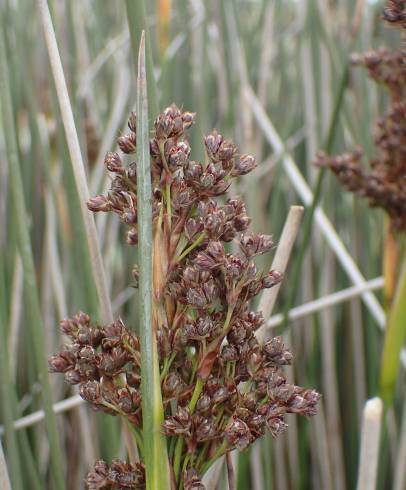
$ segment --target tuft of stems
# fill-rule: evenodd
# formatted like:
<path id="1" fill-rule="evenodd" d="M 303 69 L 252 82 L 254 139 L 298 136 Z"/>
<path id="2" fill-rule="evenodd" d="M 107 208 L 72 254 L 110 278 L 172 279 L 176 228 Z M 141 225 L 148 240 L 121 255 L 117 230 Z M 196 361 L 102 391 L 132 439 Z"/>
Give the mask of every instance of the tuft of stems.
<path id="1" fill-rule="evenodd" d="M 15 125 L 11 102 L 12 98 L 10 88 L 8 64 L 4 38 L 4 31 L 0 36 L 0 93 L 1 109 L 6 140 L 10 185 L 13 208 L 14 224 L 16 231 L 18 245 L 22 261 L 24 273 L 24 287 L 30 319 L 29 324 L 37 371 L 42 390 L 42 396 L 46 416 L 45 422 L 49 439 L 51 456 L 51 470 L 55 489 L 60 490 L 65 489 L 64 476 L 64 471 L 57 427 L 52 405 L 53 404 L 51 388 L 47 371 L 46 352 L 44 341 L 44 327 L 40 307 L 35 269 L 29 232 L 29 224 L 21 174 Z"/>

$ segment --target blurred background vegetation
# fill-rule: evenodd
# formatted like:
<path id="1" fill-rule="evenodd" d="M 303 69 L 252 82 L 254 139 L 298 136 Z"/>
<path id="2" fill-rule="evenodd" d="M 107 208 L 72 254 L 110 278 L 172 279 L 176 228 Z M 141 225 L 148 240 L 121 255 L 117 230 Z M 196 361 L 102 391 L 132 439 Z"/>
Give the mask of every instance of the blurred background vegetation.
<path id="1" fill-rule="evenodd" d="M 198 151 L 203 136 L 214 127 L 235 141 L 241 151 L 257 154 L 259 168 L 232 191 L 246 198 L 254 230 L 273 234 L 277 242 L 290 206 L 309 202 L 300 173 L 309 187 L 314 188 L 319 170 L 312 164 L 317 151 L 324 147 L 350 53 L 381 46 L 399 46 L 399 35 L 381 21 L 382 3 L 345 0 L 158 0 L 147 2 L 146 24 L 150 37 L 159 111 L 172 102 L 199 115 L 190 135 L 191 146 Z M 13 488 L 54 488 L 50 474 L 50 448 L 43 418 L 43 363 L 62 341 L 58 327 L 59 320 L 80 310 L 99 316 L 99 308 L 76 188 L 36 0 L 3 0 L 0 4 L 6 54 L 0 76 L 10 82 L 12 114 L 6 113 L 3 98 L 0 138 L 0 236 L 1 420 L 2 442 L 11 474 L 19 473 Z M 289 418 L 289 431 L 275 442 L 269 435 L 236 460 L 238 489 L 355 489 L 358 471 L 361 419 L 365 400 L 377 394 L 383 337 L 380 305 L 374 309 L 358 288 L 351 297 L 290 322 L 285 332 L 296 359 L 289 375 L 300 385 L 316 388 L 323 396 L 319 414 L 310 421 Z M 144 26 L 136 7 L 128 19 L 126 1 L 56 0 L 49 2 L 92 196 L 108 187 L 102 159 L 107 151 L 115 149 L 115 139 L 125 127 L 128 115 L 135 105 L 135 47 L 130 41 L 128 23 Z M 294 290 L 294 307 L 376 278 L 374 295 L 382 302 L 382 250 L 384 233 L 382 211 L 371 211 L 366 203 L 344 192 L 329 174 L 323 182 L 320 204 L 333 226 L 322 232 L 319 219 L 313 222 L 311 239 L 295 284 L 290 273 L 296 262 L 302 237 L 298 241 L 274 312 L 282 312 Z M 62 448 L 63 477 L 69 490 L 83 488 L 83 476 L 97 458 L 125 457 L 125 442 L 118 419 L 89 411 L 59 376 L 50 377 L 53 402 L 68 399 L 56 421 Z M 374 155 L 374 122 L 385 106 L 385 92 L 368 79 L 365 69 L 355 68 L 350 70 L 330 150 L 337 153 L 361 144 L 368 156 Z M 129 326 L 137 321 L 136 295 L 131 287 L 131 271 L 135 260 L 133 249 L 124 244 L 123 232 L 117 219 L 97 215 L 96 223 L 115 315 L 121 315 Z M 386 413 L 381 447 L 378 488 L 405 488 L 406 428 L 402 430 L 404 395 L 404 370 L 400 371 L 394 407 Z M 19 225 L 29 231 L 35 271 L 31 278 L 18 245 Z M 26 211 L 18 217 L 14 201 L 22 201 L 11 189 L 17 164 L 21 172 Z M 34 288 L 40 303 L 40 318 L 32 313 L 29 288 Z M 353 261 L 345 267 L 338 257 L 336 244 L 341 251 L 345 247 Z M 33 413 L 35 417 L 21 420 L 3 441 L 4 426 Z M 10 155 L 9 138 L 16 128 L 16 154 Z M 353 265 L 364 277 L 354 283 Z M 352 39 L 354 19 L 361 21 Z"/>

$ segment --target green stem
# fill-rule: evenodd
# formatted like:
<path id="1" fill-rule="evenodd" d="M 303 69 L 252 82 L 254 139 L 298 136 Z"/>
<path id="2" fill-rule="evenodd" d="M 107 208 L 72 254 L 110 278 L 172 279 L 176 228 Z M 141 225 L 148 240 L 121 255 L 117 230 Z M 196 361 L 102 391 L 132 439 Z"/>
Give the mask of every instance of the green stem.
<path id="1" fill-rule="evenodd" d="M 159 107 L 157 95 L 157 90 L 153 67 L 153 62 L 152 49 L 150 37 L 149 28 L 147 24 L 146 7 L 144 0 L 126 0 L 127 17 L 131 41 L 134 66 L 137 66 L 137 48 L 140 43 L 141 35 L 142 31 L 145 31 L 146 44 L 146 66 L 149 100 L 149 115 L 151 121 L 159 113 Z"/>
<path id="2" fill-rule="evenodd" d="M 180 436 L 175 447 L 174 465 L 173 463 L 175 477 L 177 482 L 179 482 L 180 465 L 181 461 L 181 456 L 183 451 L 184 443 L 184 438 Z M 189 410 L 191 414 L 193 413 L 200 395 L 202 391 L 204 384 L 203 380 L 198 377 L 196 383 L 192 397 L 189 403 Z"/>
<path id="3" fill-rule="evenodd" d="M 188 248 L 184 250 L 181 255 L 177 258 L 177 262 L 180 262 L 184 258 L 193 250 L 202 243 L 205 237 L 205 235 L 203 232 Z"/>
<path id="4" fill-rule="evenodd" d="M 396 381 L 399 368 L 400 354 L 406 334 L 406 260 L 403 265 L 402 272 L 398 283 L 397 292 L 393 304 L 389 313 L 382 357 L 380 377 L 380 385 L 381 395 L 387 408 L 392 404 Z"/>
<path id="5" fill-rule="evenodd" d="M 172 353 L 170 357 L 165 359 L 164 366 L 160 376 L 161 381 L 164 379 L 172 363 L 176 356 L 177 352 L 176 351 Z"/>
<path id="6" fill-rule="evenodd" d="M 213 463 L 227 451 L 228 445 L 227 441 L 224 441 L 220 447 L 217 450 L 211 459 L 204 465 L 203 466 L 201 472 L 202 475 L 210 468 Z"/>
<path id="7" fill-rule="evenodd" d="M 184 444 L 184 439 L 181 435 L 179 437 L 176 444 L 174 457 L 173 466 L 175 478 L 177 483 L 179 482 L 180 472 L 180 468 L 181 458 L 183 450 Z"/>
<path id="8" fill-rule="evenodd" d="M 224 335 L 227 334 L 229 326 L 232 316 L 234 309 L 234 307 L 229 306 L 228 309 L 227 314 L 223 327 L 223 333 Z"/>
<path id="9" fill-rule="evenodd" d="M 198 377 L 196 381 L 196 383 L 194 391 L 191 399 L 189 403 L 189 410 L 191 414 L 193 413 L 200 395 L 202 391 L 204 384 L 203 380 L 199 377 Z"/>
<path id="10" fill-rule="evenodd" d="M 144 446 L 142 438 L 142 436 L 139 429 L 135 427 L 134 426 L 134 425 L 130 423 L 126 417 L 124 417 L 124 419 L 133 435 L 136 440 L 137 445 L 141 455 L 145 454 L 144 453 Z"/>

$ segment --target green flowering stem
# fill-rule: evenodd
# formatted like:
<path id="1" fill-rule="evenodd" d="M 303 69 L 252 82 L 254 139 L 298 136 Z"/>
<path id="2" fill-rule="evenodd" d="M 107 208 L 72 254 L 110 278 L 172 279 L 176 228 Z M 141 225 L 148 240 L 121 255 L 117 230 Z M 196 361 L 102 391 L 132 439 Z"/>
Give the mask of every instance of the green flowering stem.
<path id="1" fill-rule="evenodd" d="M 224 455 L 230 449 L 227 441 L 223 441 L 221 445 L 217 450 L 211 459 L 206 463 L 203 466 L 201 470 L 201 474 L 204 475 L 207 471 L 217 459 Z"/>
<path id="2" fill-rule="evenodd" d="M 192 251 L 202 243 L 205 237 L 205 235 L 203 232 L 189 247 L 182 252 L 182 254 L 178 257 L 177 262 L 180 262 L 184 258 Z"/>
<path id="3" fill-rule="evenodd" d="M 199 397 L 202 391 L 204 384 L 203 380 L 199 377 L 198 376 L 196 383 L 194 391 L 191 399 L 189 403 L 189 410 L 191 414 L 193 413 L 197 403 Z"/>
<path id="4" fill-rule="evenodd" d="M 184 438 L 180 436 L 175 447 L 174 465 L 173 463 L 175 477 L 177 482 L 179 481 L 179 477 L 181 457 L 183 451 L 184 443 Z M 188 406 L 191 414 L 193 413 L 200 395 L 202 391 L 204 385 L 204 381 L 199 377 L 197 378 L 193 394 Z"/>
<path id="5" fill-rule="evenodd" d="M 184 443 L 184 439 L 181 435 L 179 437 L 176 444 L 174 457 L 173 466 L 175 478 L 177 483 L 179 482 L 180 470 L 181 456 L 183 451 Z"/>
<path id="6" fill-rule="evenodd" d="M 177 352 L 176 351 L 172 353 L 171 356 L 166 358 L 164 362 L 164 365 L 161 373 L 160 376 L 161 381 L 164 379 L 170 368 L 172 363 L 176 356 Z"/>

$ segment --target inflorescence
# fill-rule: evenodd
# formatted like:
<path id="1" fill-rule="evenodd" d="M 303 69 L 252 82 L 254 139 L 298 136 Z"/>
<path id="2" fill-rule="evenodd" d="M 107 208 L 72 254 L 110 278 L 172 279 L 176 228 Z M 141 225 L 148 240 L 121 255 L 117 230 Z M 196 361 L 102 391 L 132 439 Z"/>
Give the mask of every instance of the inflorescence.
<path id="1" fill-rule="evenodd" d="M 265 323 L 261 313 L 250 310 L 250 301 L 265 288 L 271 288 L 282 281 L 282 274 L 275 270 L 265 273 L 257 271 L 254 258 L 271 250 L 275 246 L 271 236 L 253 234 L 248 231 L 250 221 L 241 198 L 225 198 L 232 179 L 248 173 L 256 167 L 255 159 L 250 155 L 239 155 L 233 142 L 224 138 L 215 130 L 204 139 L 206 158 L 204 164 L 190 159 L 191 150 L 184 133 L 194 122 L 195 114 L 181 111 L 173 104 L 157 117 L 150 146 L 153 199 L 153 320 L 156 331 L 160 363 L 161 385 L 165 416 L 162 431 L 167 437 L 173 480 L 185 489 L 204 489 L 200 478 L 216 459 L 234 449 L 244 450 L 268 430 L 275 437 L 286 429 L 285 413 L 313 416 L 320 396 L 316 391 L 288 384 L 282 367 L 291 363 L 292 355 L 285 347 L 281 337 L 273 337 L 261 346 L 254 333 Z M 50 371 L 64 373 L 66 382 L 79 386 L 80 394 L 94 409 L 126 418 L 133 427 L 142 455 L 142 436 L 140 344 L 137 335 L 119 319 L 110 325 L 98 325 L 82 312 L 61 322 L 61 328 L 72 342 L 49 360 Z M 104 164 L 114 177 L 108 194 L 97 196 L 88 202 L 89 209 L 95 212 L 114 211 L 128 228 L 127 243 L 137 245 L 137 182 L 134 161 L 125 167 L 119 153 L 108 153 Z M 110 466 L 99 460 L 86 480 L 90 489 L 145 488 L 143 463 L 130 464 L 116 460 Z M 131 156 L 136 152 L 136 116 L 132 113 L 128 124 L 130 132 L 117 140 L 122 153 Z M 236 242 L 239 252 L 230 254 L 227 242 Z M 139 275 L 135 266 L 133 273 L 136 283 Z"/>
<path id="2" fill-rule="evenodd" d="M 360 55 L 353 55 L 352 60 L 355 65 L 360 65 L 366 68 L 371 79 L 387 88 L 390 96 L 389 106 L 385 114 L 378 120 L 375 141 L 378 151 L 378 156 L 370 161 L 370 170 L 362 162 L 362 153 L 360 149 L 338 156 L 331 156 L 319 152 L 315 163 L 331 169 L 346 189 L 360 196 L 366 197 L 372 207 L 382 207 L 390 217 L 391 226 L 396 230 L 406 232 L 406 97 L 406 68 L 404 51 L 391 51 L 383 48 Z M 406 28 L 405 0 L 390 0 L 383 11 L 383 18 L 391 24 L 402 29 Z"/>

